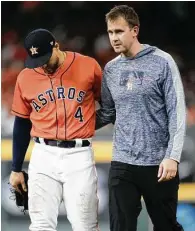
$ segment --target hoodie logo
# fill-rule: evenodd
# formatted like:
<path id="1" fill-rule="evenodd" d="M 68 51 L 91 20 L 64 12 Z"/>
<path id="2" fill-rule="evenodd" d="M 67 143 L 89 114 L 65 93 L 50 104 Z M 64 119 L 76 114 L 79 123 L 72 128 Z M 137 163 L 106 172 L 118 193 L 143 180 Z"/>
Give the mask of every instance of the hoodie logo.
<path id="1" fill-rule="evenodd" d="M 129 79 L 126 85 L 127 86 L 127 90 L 132 90 L 133 88 L 133 83 L 131 79 Z"/>
<path id="2" fill-rule="evenodd" d="M 140 71 L 130 71 L 126 70 L 128 71 L 123 71 L 120 78 L 120 86 L 126 86 L 128 91 L 133 89 L 133 84 L 134 86 L 136 82 L 137 85 L 142 85 L 143 80 L 144 76 L 144 72 Z"/>

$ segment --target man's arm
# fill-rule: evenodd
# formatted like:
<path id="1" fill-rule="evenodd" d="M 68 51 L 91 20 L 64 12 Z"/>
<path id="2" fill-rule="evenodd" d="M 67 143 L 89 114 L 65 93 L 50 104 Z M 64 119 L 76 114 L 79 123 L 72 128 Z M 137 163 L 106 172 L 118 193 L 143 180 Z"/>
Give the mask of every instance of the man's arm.
<path id="1" fill-rule="evenodd" d="M 95 130 L 99 129 L 104 126 L 110 123 L 114 123 L 116 117 L 115 106 L 111 93 L 107 85 L 106 74 L 107 76 L 105 69 L 104 72 L 103 79 L 102 81 L 101 94 L 100 109 L 96 111 L 96 125 Z"/>
<path id="2" fill-rule="evenodd" d="M 15 119 L 13 131 L 13 150 L 12 171 L 10 177 L 10 183 L 19 193 L 20 191 L 18 185 L 21 184 L 24 191 L 27 191 L 26 187 L 23 173 L 21 172 L 24 159 L 30 140 L 30 133 L 32 125 L 30 120 L 28 119 L 21 118 L 16 116 Z"/>
<path id="3" fill-rule="evenodd" d="M 184 92 L 182 83 L 179 71 L 177 66 L 173 59 L 171 58 L 168 63 L 166 69 L 166 78 L 164 84 L 164 93 L 167 113 L 168 117 L 169 135 L 169 140 L 168 147 L 166 153 L 165 158 L 169 158 L 174 160 L 178 162 L 180 162 L 181 155 L 184 141 L 186 126 L 186 109 Z"/>
<path id="4" fill-rule="evenodd" d="M 10 184 L 18 191 L 20 191 L 18 185 L 22 185 L 24 192 L 26 188 L 24 177 L 23 173 L 21 172 L 24 159 L 30 140 L 30 133 L 32 125 L 30 120 L 30 116 L 32 109 L 31 105 L 29 103 L 23 95 L 24 90 L 25 86 L 24 82 L 25 78 L 25 71 L 21 71 L 17 78 L 14 94 L 12 108 L 11 113 L 16 116 L 15 118 L 13 132 L 13 141 L 12 150 L 13 154 L 12 165 L 12 171 L 10 177 Z"/>
<path id="5" fill-rule="evenodd" d="M 169 138 L 168 147 L 164 158 L 159 167 L 158 175 L 159 179 L 158 182 L 162 181 L 169 180 L 176 176 L 177 171 L 181 156 L 184 141 L 186 125 L 186 110 L 184 92 L 182 83 L 179 71 L 177 66 L 172 57 L 169 57 L 168 62 L 166 66 L 164 74 L 165 74 L 164 84 L 163 85 L 165 102 L 168 118 L 169 134 Z"/>
<path id="6" fill-rule="evenodd" d="M 12 171 L 16 172 L 20 172 L 22 169 L 22 167 L 25 155 L 30 141 L 30 133 L 32 125 L 30 120 L 19 117 L 16 116 L 15 118 L 13 132 L 13 143 L 12 150 L 13 154 L 12 167 Z"/>

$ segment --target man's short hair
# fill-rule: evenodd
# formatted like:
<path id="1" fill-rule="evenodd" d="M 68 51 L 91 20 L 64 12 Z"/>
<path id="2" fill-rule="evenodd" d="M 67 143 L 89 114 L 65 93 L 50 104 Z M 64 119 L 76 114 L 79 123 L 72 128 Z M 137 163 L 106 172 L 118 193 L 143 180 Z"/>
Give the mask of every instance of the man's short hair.
<path id="1" fill-rule="evenodd" d="M 115 20 L 119 17 L 123 17 L 129 25 L 130 28 L 136 26 L 140 27 L 140 24 L 138 15 L 133 8 L 128 6 L 129 5 L 118 5 L 111 9 L 106 15 L 106 22 L 110 21 L 114 21 Z"/>

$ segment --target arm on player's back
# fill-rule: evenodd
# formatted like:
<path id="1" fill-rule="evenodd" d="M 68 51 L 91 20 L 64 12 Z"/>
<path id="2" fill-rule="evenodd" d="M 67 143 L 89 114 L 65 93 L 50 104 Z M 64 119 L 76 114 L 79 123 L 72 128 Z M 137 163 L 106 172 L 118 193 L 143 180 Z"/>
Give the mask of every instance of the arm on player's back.
<path id="1" fill-rule="evenodd" d="M 100 66 L 96 60 L 94 58 L 94 83 L 93 87 L 94 97 L 97 102 L 101 101 L 100 100 L 101 95 L 101 91 L 102 75 L 102 70 Z"/>
<path id="2" fill-rule="evenodd" d="M 115 105 L 110 91 L 107 84 L 107 74 L 106 67 L 105 67 L 103 75 L 103 77 L 101 89 L 101 98 L 99 104 L 100 102 L 100 109 L 96 111 L 96 130 L 101 128 L 104 126 L 105 126 L 110 123 L 114 123 L 115 121 L 116 114 L 115 111 Z"/>

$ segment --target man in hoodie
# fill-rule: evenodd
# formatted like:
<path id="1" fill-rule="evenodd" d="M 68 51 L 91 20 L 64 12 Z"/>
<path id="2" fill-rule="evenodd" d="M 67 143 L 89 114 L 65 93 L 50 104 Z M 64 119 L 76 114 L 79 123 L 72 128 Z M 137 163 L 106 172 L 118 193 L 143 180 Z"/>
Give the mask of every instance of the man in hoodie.
<path id="1" fill-rule="evenodd" d="M 176 213 L 178 198 L 178 189 L 179 185 L 178 166 L 180 159 L 184 140 L 186 115 L 185 110 L 185 102 L 183 88 L 178 68 L 171 55 L 155 47 L 139 43 L 137 38 L 140 25 L 138 16 L 132 7 L 121 5 L 113 8 L 106 15 L 107 29 L 110 41 L 115 51 L 119 56 L 107 63 L 105 67 L 103 80 L 102 84 L 101 107 L 97 112 L 96 121 L 96 130 L 115 120 L 115 124 L 113 142 L 113 156 L 109 176 L 109 189 L 110 231 L 136 231 L 137 223 L 137 218 L 141 210 L 141 195 L 144 200 L 155 231 L 179 231 L 183 230 L 182 226 L 176 221 Z"/>

